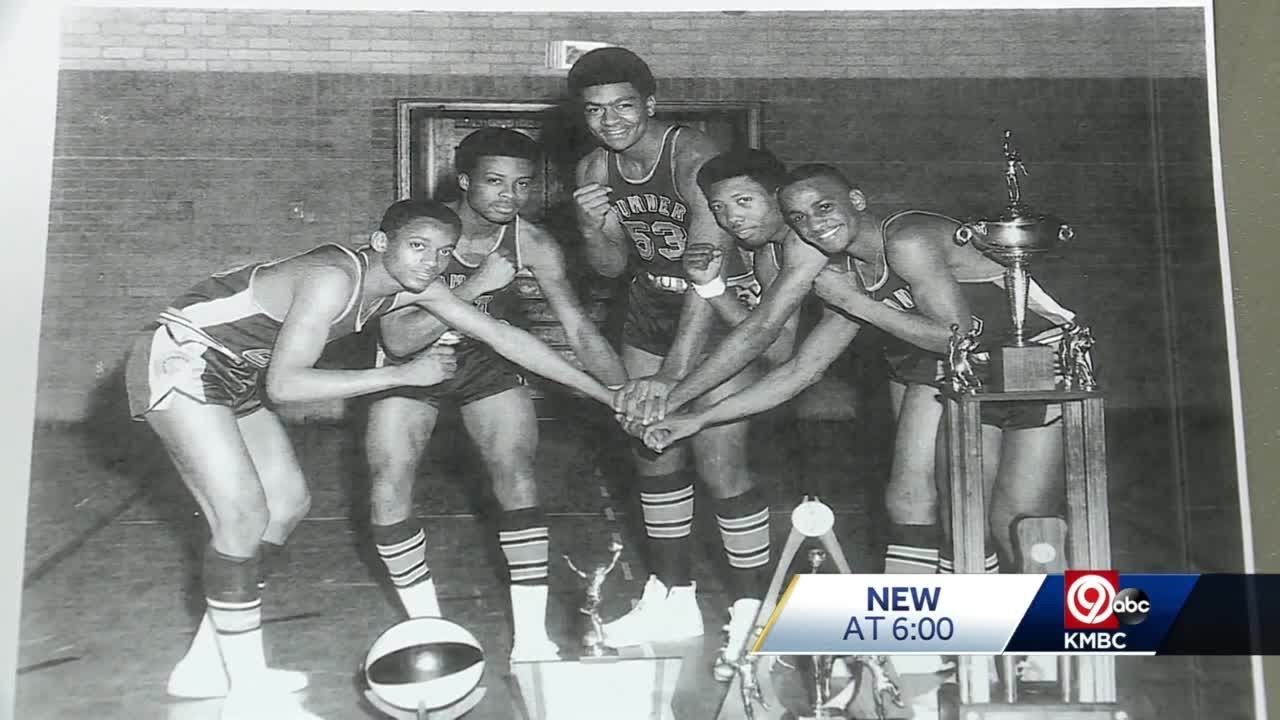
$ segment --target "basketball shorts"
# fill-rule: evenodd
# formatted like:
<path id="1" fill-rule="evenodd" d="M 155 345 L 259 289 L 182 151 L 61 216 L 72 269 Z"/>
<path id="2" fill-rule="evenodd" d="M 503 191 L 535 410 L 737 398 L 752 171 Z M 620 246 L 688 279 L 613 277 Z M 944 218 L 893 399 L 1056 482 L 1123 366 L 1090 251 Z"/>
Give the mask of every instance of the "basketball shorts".
<path id="1" fill-rule="evenodd" d="M 1057 421 L 1061 416 L 1061 408 L 1059 404 L 1040 401 L 1012 401 L 1008 402 L 983 402 L 981 411 L 983 424 L 1006 430 L 1028 429 L 1047 426 Z M 886 354 L 892 380 L 905 385 L 927 385 L 941 388 L 946 380 L 942 357 L 919 350 L 919 352 L 894 352 Z M 984 383 L 991 381 L 990 365 L 983 363 L 975 363 L 975 371 Z"/>
<path id="2" fill-rule="evenodd" d="M 503 357 L 484 344 L 464 339 L 454 346 L 457 368 L 453 377 L 437 385 L 425 387 L 401 387 L 378 394 L 374 398 L 390 396 L 407 397 L 424 401 L 438 407 L 441 402 L 451 402 L 463 406 L 527 384 L 518 366 Z M 378 364 L 400 364 L 408 361 L 388 355 L 379 347 Z"/>
<path id="3" fill-rule="evenodd" d="M 689 285 L 685 279 L 673 277 L 655 277 L 641 270 L 628 286 L 626 310 L 623 326 L 622 343 L 663 358 L 668 354 L 675 338 L 685 301 L 684 294 Z M 704 345 L 704 351 L 713 350 L 731 329 L 717 316 L 712 321 L 712 328 Z"/>
<path id="4" fill-rule="evenodd" d="M 166 409 L 177 394 L 204 404 L 230 407 L 237 417 L 247 416 L 263 407 L 265 368 L 229 356 L 193 339 L 183 336 L 182 329 L 161 325 L 140 333 L 135 340 L 126 363 L 126 386 L 131 417 L 141 420 L 149 411 Z"/>

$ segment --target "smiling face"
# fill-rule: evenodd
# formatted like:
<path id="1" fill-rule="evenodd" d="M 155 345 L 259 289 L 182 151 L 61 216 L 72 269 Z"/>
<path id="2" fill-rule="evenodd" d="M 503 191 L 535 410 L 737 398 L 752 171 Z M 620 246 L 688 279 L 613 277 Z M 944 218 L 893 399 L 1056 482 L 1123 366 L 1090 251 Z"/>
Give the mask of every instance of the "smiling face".
<path id="1" fill-rule="evenodd" d="M 795 182 L 783 188 L 779 197 L 783 215 L 788 223 L 804 241 L 829 255 L 846 252 L 861 228 L 860 192 L 849 189 L 836 179 L 825 176 L 816 176 Z"/>
<path id="2" fill-rule="evenodd" d="M 643 137 L 650 117 L 654 114 L 655 101 L 652 95 L 643 96 L 630 82 L 590 86 L 582 89 L 581 98 L 586 125 L 591 134 L 612 151 L 621 152 L 632 146 Z"/>
<path id="3" fill-rule="evenodd" d="M 380 252 L 383 264 L 388 274 L 408 292 L 417 293 L 424 291 L 447 268 L 459 233 L 451 226 L 433 218 L 419 218 L 409 222 L 391 235 L 381 234 L 384 242 L 374 242 L 374 248 Z"/>
<path id="4" fill-rule="evenodd" d="M 743 245 L 751 249 L 763 247 L 770 239 L 776 237 L 785 224 L 776 197 L 752 178 L 745 176 L 737 176 L 714 183 L 711 187 L 708 196 L 709 206 L 718 224 L 737 239 Z"/>
<path id="5" fill-rule="evenodd" d="M 490 222 L 497 224 L 503 224 L 511 222 L 528 201 L 533 183 L 534 163 L 527 159 L 502 156 L 482 156 L 477 158 L 471 172 L 459 174 L 459 185 L 464 192 L 467 204 L 478 214 Z"/>

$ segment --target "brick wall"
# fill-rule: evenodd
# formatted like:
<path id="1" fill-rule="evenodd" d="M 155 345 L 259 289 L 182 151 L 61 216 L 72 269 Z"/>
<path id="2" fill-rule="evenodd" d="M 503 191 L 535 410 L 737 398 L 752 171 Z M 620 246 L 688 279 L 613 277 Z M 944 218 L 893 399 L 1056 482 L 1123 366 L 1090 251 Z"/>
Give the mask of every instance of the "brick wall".
<path id="1" fill-rule="evenodd" d="M 194 71 L 429 73 L 559 76 L 545 65 L 546 43 L 557 40 L 593 40 L 626 45 L 643 54 L 660 76 L 768 77 L 1204 77 L 1203 13 L 1197 9 L 887 11 L 883 12 L 613 13 L 549 13 L 193 11 L 154 9 L 82 8 L 66 12 L 63 58 L 65 68 Z"/>

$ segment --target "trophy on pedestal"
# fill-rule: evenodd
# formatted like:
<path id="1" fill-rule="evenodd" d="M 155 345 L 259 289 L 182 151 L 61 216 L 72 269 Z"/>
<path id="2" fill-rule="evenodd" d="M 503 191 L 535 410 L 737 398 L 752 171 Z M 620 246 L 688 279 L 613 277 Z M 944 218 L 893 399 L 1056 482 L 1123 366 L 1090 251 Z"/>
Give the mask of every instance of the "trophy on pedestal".
<path id="1" fill-rule="evenodd" d="M 619 651 L 607 646 L 600 613 L 605 581 L 618 565 L 624 545 L 614 539 L 608 546 L 609 560 L 586 570 L 580 569 L 567 555 L 563 556 L 568 568 L 584 583 L 584 597 L 576 612 L 585 619 L 577 655 L 574 659 L 512 662 L 511 670 L 517 685 L 516 701 L 523 720 L 562 720 L 568 718 L 600 717 L 602 712 L 615 720 L 673 720 L 671 705 L 682 662 L 680 655 L 659 656 L 649 647 L 629 648 Z"/>
<path id="2" fill-rule="evenodd" d="M 1005 179 L 1010 203 L 997 218 L 964 223 L 955 231 L 954 240 L 961 245 L 971 243 L 986 256 L 1005 267 L 1004 282 L 1008 295 L 1013 326 L 1011 336 L 990 351 L 994 391 L 1005 392 L 1056 390 L 1054 348 L 1029 341 L 1024 331 L 1030 281 L 1028 270 L 1033 258 L 1047 252 L 1072 239 L 1075 233 L 1069 225 L 1057 218 L 1035 212 L 1022 199 L 1022 190 L 1019 175 L 1029 175 L 1012 141 L 1012 130 L 1004 132 Z"/>

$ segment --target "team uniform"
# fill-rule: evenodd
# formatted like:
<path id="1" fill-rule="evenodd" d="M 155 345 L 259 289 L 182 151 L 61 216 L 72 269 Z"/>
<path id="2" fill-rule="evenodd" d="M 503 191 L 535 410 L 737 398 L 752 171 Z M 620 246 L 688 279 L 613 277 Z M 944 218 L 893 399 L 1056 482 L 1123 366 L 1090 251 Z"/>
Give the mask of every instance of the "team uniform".
<path id="1" fill-rule="evenodd" d="M 451 379 L 429 387 L 405 387 L 387 392 L 416 398 L 434 405 L 446 399 L 465 405 L 527 384 L 517 366 L 482 343 L 453 330 L 446 330 L 435 344 L 453 346 L 457 370 Z M 518 296 L 514 282 L 499 290 L 478 297 L 473 303 L 477 309 L 499 320 L 507 321 L 517 316 Z M 524 270 L 520 248 L 520 233 L 521 219 L 517 216 L 514 221 L 504 226 L 489 254 L 505 248 L 515 260 L 518 273 Z M 479 269 L 480 264 L 469 265 L 455 252 L 441 278 L 454 290 Z M 408 361 L 389 354 L 379 343 L 377 366 Z"/>
<path id="2" fill-rule="evenodd" d="M 241 418 L 263 407 L 265 395 L 263 384 L 274 344 L 284 320 L 265 311 L 255 299 L 253 283 L 259 270 L 290 260 L 308 256 L 345 255 L 357 270 L 357 282 L 345 310 L 330 326 L 327 343 L 362 330 L 368 323 L 394 307 L 395 297 L 387 297 L 369 309 L 359 306 L 370 261 L 369 254 L 334 244 L 327 244 L 297 255 L 248 265 L 210 276 L 173 301 L 135 342 L 125 369 L 131 416 L 138 420 L 152 410 L 167 408 L 176 393 L 201 403 L 229 407 Z"/>
<path id="3" fill-rule="evenodd" d="M 617 153 L 606 151 L 607 185 L 614 190 L 612 205 L 633 248 L 632 278 L 627 291 L 623 343 L 662 357 L 668 353 L 675 336 L 683 306 L 683 295 L 691 287 L 682 263 L 690 232 L 689 206 L 679 191 L 672 157 L 683 126 L 671 126 L 664 135 L 658 161 L 645 178 L 632 180 L 622 176 Z M 729 290 L 741 298 L 760 293 L 746 253 L 739 251 L 727 255 Z M 729 328 L 717 319 L 708 344 L 713 347 L 716 338 L 725 336 Z"/>
<path id="4" fill-rule="evenodd" d="M 984 383 L 990 382 L 992 377 L 990 350 L 1000 344 L 1013 330 L 1003 272 L 990 277 L 959 281 L 960 288 L 969 306 L 974 326 L 980 328 L 977 351 L 972 358 L 975 372 Z M 898 338 L 891 338 L 886 342 L 885 352 L 893 379 L 904 384 L 922 384 L 941 387 L 945 380 L 945 356 L 922 349 Z M 1028 295 L 1028 311 L 1024 328 L 1030 342 L 1052 346 L 1062 339 L 1064 325 L 1075 320 L 1075 314 L 1058 303 L 1031 279 Z M 1041 402 L 984 403 L 983 422 L 1006 429 L 1040 427 L 1056 419 L 1057 415 L 1050 415 L 1049 403 Z M 856 272 L 860 284 L 874 299 L 901 312 L 917 312 L 910 285 L 890 270 L 887 261 L 880 277 L 868 281 Z M 882 224 L 882 239 L 893 221 L 908 214 L 923 214 L 958 222 L 945 216 L 919 211 L 904 211 L 886 218 Z"/>

